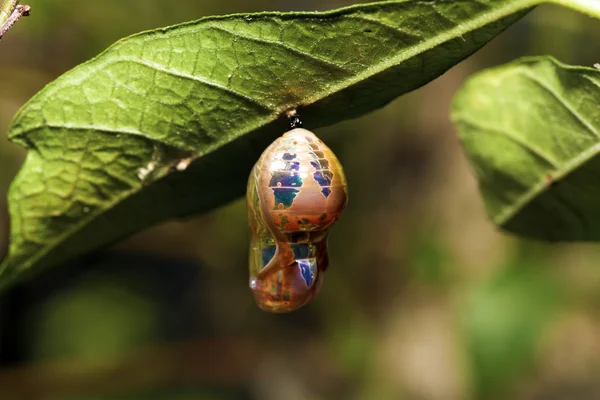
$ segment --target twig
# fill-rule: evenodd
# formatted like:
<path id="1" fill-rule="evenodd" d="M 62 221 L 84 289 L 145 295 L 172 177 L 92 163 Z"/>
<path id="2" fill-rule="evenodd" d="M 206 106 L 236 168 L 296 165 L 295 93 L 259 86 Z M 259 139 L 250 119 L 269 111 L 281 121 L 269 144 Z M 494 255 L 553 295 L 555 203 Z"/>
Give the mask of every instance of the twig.
<path id="1" fill-rule="evenodd" d="M 8 19 L 12 14 L 19 2 L 19 0 L 5 0 L 2 5 L 0 9 L 0 26 L 2 26 Z"/>
<path id="2" fill-rule="evenodd" d="M 0 27 L 0 40 L 8 30 L 19 20 L 21 16 L 29 16 L 31 9 L 31 7 L 27 5 L 17 5 L 12 12 L 8 18 L 4 21 Z M 5 3 L 2 9 L 2 13 L 6 12 L 6 4 L 10 2 Z"/>

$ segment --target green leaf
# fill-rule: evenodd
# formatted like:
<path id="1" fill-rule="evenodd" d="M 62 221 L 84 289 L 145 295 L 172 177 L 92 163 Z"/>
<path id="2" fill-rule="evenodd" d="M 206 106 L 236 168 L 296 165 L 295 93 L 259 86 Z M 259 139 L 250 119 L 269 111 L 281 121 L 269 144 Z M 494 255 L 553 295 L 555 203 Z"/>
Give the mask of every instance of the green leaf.
<path id="1" fill-rule="evenodd" d="M 504 66 L 488 70 L 471 78 L 456 96 L 453 109 L 453 118 L 460 131 L 461 140 L 476 173 L 488 213 L 494 222 L 508 231 L 528 237 L 552 241 L 579 241 L 600 240 L 600 190 L 598 184 L 600 176 L 600 112 L 600 71 L 594 68 L 566 66 L 549 57 L 523 59 Z"/>
<path id="2" fill-rule="evenodd" d="M 405 0 L 361 5 L 325 13 L 265 13 L 216 17 L 142 33 L 120 41 L 96 58 L 67 73 L 41 91 L 17 114 L 10 131 L 10 139 L 29 148 L 28 156 L 9 193 L 12 232 L 10 254 L 1 267 L 0 286 L 6 286 L 16 278 L 65 261 L 165 219 L 208 210 L 242 195 L 249 170 L 267 144 L 286 129 L 283 113 L 298 107 L 311 129 L 358 116 L 383 106 L 398 96 L 429 82 L 469 55 L 524 15 L 535 2 L 519 0 L 463 0 L 441 1 Z M 186 170 L 187 159 L 195 159 Z"/>

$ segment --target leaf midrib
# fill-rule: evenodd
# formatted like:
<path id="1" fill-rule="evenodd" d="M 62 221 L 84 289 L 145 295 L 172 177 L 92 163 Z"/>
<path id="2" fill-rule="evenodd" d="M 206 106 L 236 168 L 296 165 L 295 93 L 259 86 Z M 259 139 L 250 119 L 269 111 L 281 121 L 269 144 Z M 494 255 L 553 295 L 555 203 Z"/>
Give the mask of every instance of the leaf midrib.
<path id="1" fill-rule="evenodd" d="M 545 175 L 540 181 L 518 198 L 514 205 L 505 207 L 505 210 L 492 219 L 498 225 L 502 226 L 515 216 L 519 212 L 534 199 L 549 189 L 552 186 L 546 180 Z M 600 152 L 600 142 L 595 144 L 571 159 L 549 175 L 553 182 L 563 179 L 580 166 L 597 156 Z"/>

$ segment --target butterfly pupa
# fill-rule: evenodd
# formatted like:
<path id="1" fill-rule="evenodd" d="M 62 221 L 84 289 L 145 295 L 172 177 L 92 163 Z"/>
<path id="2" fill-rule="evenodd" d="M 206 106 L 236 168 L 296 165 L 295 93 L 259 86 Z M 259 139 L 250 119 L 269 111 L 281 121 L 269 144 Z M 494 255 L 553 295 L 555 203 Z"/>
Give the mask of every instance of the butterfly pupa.
<path id="1" fill-rule="evenodd" d="M 274 141 L 263 153 L 251 171 L 247 189 L 247 204 L 251 238 L 249 260 L 250 286 L 258 306 L 264 310 L 279 313 L 289 312 L 298 309 L 314 298 L 319 291 L 324 272 L 328 266 L 327 239 L 331 229 L 342 213 L 347 203 L 347 184 L 341 164 L 332 151 L 310 131 L 296 127 Z"/>

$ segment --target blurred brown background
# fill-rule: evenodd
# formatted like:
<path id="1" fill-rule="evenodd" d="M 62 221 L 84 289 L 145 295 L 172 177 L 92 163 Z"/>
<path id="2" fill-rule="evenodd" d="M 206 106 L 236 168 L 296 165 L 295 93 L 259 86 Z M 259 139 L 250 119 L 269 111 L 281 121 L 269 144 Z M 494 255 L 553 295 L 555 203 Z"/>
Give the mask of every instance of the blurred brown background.
<path id="1" fill-rule="evenodd" d="M 564 62 L 587 65 L 600 61 L 600 22 L 557 7 L 541 7 L 471 58 L 427 86 L 370 115 L 316 132 L 335 150 L 345 167 L 350 190 L 350 203 L 330 240 L 331 262 L 321 293 L 312 304 L 290 315 L 271 315 L 258 310 L 247 287 L 247 231 L 245 205 L 241 199 L 214 212 L 153 227 L 110 248 L 49 272 L 0 296 L 0 399 L 263 399 L 267 400 L 352 399 L 464 400 L 468 399 L 599 399 L 600 391 L 600 245 L 547 246 L 502 235 L 486 219 L 476 185 L 448 117 L 452 95 L 471 73 L 527 55 L 552 54 Z M 31 0 L 32 16 L 20 21 L 0 43 L 0 258 L 4 254 L 8 233 L 5 194 L 24 157 L 23 150 L 5 140 L 10 120 L 22 104 L 47 83 L 125 35 L 215 14 L 272 10 L 325 10 L 351 4 L 345 1 L 137 0 L 119 1 Z"/>

